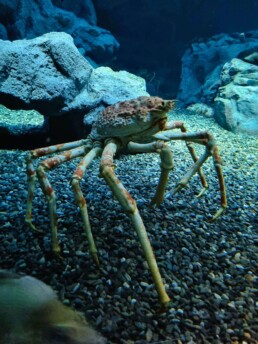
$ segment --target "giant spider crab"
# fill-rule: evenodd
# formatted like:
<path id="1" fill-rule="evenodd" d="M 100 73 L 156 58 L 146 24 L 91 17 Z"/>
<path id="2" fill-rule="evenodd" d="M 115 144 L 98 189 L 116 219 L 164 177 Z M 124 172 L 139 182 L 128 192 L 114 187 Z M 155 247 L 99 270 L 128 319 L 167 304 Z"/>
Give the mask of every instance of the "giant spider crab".
<path id="1" fill-rule="evenodd" d="M 114 157 L 117 152 L 122 150 L 132 154 L 147 153 L 159 153 L 161 160 L 161 172 L 156 191 L 151 203 L 159 206 L 163 201 L 165 190 L 168 180 L 169 171 L 173 168 L 173 159 L 172 152 L 165 142 L 173 140 L 184 140 L 193 160 L 193 165 L 178 183 L 173 191 L 175 193 L 184 188 L 194 174 L 198 173 L 203 187 L 198 196 L 202 195 L 208 186 L 201 169 L 205 161 L 212 155 L 219 183 L 221 198 L 221 206 L 211 220 L 215 220 L 222 214 L 226 207 L 226 195 L 220 157 L 213 136 L 205 131 L 194 133 L 188 133 L 183 122 L 167 122 L 167 114 L 174 106 L 175 102 L 171 100 L 164 100 L 158 97 L 150 97 L 142 96 L 132 100 L 120 102 L 105 109 L 99 116 L 92 128 L 91 132 L 87 138 L 78 141 L 55 145 L 30 151 L 27 158 L 28 194 L 26 221 L 32 229 L 36 229 L 32 221 L 32 205 L 35 181 L 37 176 L 48 202 L 51 225 L 53 250 L 56 255 L 60 254 L 57 231 L 56 195 L 47 177 L 47 171 L 65 162 L 78 157 L 83 157 L 70 180 L 75 196 L 76 201 L 81 211 L 83 226 L 87 236 L 90 251 L 96 264 L 99 264 L 96 247 L 92 233 L 85 199 L 80 186 L 80 182 L 93 159 L 100 156 L 100 174 L 109 186 L 124 210 L 131 220 L 145 255 L 161 304 L 165 305 L 169 303 L 170 299 L 166 292 L 144 224 L 137 208 L 136 202 L 125 188 L 114 172 Z M 33 166 L 32 159 L 55 153 L 60 153 L 41 162 L 36 170 Z M 196 143 L 205 146 L 204 153 L 198 158 L 191 143 Z M 174 129 L 180 129 L 180 133 L 173 132 Z"/>

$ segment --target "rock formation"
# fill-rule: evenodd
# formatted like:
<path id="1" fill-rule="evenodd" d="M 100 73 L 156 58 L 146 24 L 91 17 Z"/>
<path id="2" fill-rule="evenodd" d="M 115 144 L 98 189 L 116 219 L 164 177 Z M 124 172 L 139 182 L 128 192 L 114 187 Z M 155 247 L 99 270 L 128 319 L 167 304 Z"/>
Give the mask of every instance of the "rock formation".
<path id="1" fill-rule="evenodd" d="M 182 70 L 181 83 L 178 95 L 179 100 L 185 105 L 199 103 L 203 103 L 214 108 L 214 118 L 220 125 L 227 129 L 236 133 L 240 132 L 253 135 L 258 135 L 258 105 L 257 101 L 258 87 L 258 65 L 257 61 L 258 51 L 258 31 L 243 33 L 239 33 L 228 35 L 223 34 L 211 38 L 206 42 L 201 42 L 195 43 L 186 52 L 182 60 Z"/>
<path id="2" fill-rule="evenodd" d="M 50 136 L 54 136 L 59 140 L 67 140 L 75 138 L 81 138 L 85 133 L 84 120 L 88 125 L 94 120 L 94 116 L 106 106 L 120 101 L 137 97 L 141 95 L 147 95 L 144 80 L 124 71 L 116 72 L 107 67 L 101 67 L 94 69 L 87 60 L 83 57 L 75 46 L 70 35 L 58 32 L 59 33 L 49 33 L 31 40 L 5 41 L 0 41 L 1 58 L 0 63 L 0 103 L 12 109 L 35 109 L 43 115 L 49 124 Z"/>
<path id="3" fill-rule="evenodd" d="M 74 38 L 75 43 L 82 53 L 90 57 L 97 62 L 102 62 L 110 59 L 119 47 L 119 43 L 109 31 L 96 26 L 96 17 L 93 5 L 90 1 L 84 3 L 77 6 L 73 4 L 75 11 L 65 10 L 53 5 L 51 0 L 42 0 L 34 1 L 28 0 L 12 1 L 0 0 L 0 38 L 14 40 L 26 38 L 33 38 L 49 32 L 65 32 L 71 34 Z M 72 3 L 63 2 L 63 8 L 70 9 Z M 77 15 L 81 10 L 81 16 Z M 59 5 L 60 1 L 55 3 Z"/>
<path id="4" fill-rule="evenodd" d="M 253 31 L 251 32 L 230 34 L 232 35 L 222 34 L 212 37 L 206 41 L 197 42 L 191 45 L 190 49 L 187 49 L 182 59 L 181 83 L 179 88 L 178 99 L 185 104 L 200 102 L 208 104 L 212 103 L 215 97 L 220 84 L 220 74 L 225 63 L 236 57 L 240 54 L 251 49 L 258 49 L 258 31 Z"/>
<path id="5" fill-rule="evenodd" d="M 234 58 L 224 65 L 221 76 L 221 84 L 214 102 L 215 114 L 215 118 L 220 125 L 229 130 L 236 133 L 244 133 L 258 136 L 258 57 L 256 61 L 257 65 Z"/>

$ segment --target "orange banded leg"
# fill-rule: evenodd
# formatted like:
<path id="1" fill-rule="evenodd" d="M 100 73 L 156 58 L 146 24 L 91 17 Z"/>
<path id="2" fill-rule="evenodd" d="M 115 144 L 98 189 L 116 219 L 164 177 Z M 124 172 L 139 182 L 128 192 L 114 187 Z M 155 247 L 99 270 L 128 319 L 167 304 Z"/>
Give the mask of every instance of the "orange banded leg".
<path id="1" fill-rule="evenodd" d="M 129 152 L 134 153 L 146 153 L 157 152 L 160 154 L 161 162 L 160 166 L 161 168 L 161 172 L 158 185 L 154 196 L 151 202 L 151 205 L 159 205 L 163 202 L 164 198 L 165 191 L 168 181 L 169 173 L 174 167 L 173 159 L 173 155 L 171 149 L 167 147 L 165 142 L 160 141 L 155 141 L 150 143 L 144 144 L 140 144 L 132 142 L 129 142 L 128 146 Z"/>
<path id="2" fill-rule="evenodd" d="M 194 174 L 197 173 L 200 168 L 211 155 L 213 158 L 214 165 L 218 178 L 220 190 L 221 200 L 221 206 L 219 210 L 215 214 L 210 221 L 211 222 L 215 221 L 225 210 L 227 205 L 226 191 L 222 169 L 222 162 L 218 152 L 218 148 L 215 143 L 215 140 L 211 134 L 207 132 L 189 133 L 176 134 L 167 132 L 161 132 L 154 135 L 155 138 L 167 141 L 176 140 L 181 140 L 188 141 L 204 145 L 206 149 L 203 154 L 183 177 L 178 183 L 173 192 L 174 194 L 184 188 Z"/>
<path id="3" fill-rule="evenodd" d="M 30 227 L 32 229 L 36 231 L 37 231 L 37 229 L 34 225 L 32 221 L 32 206 L 34 195 L 35 184 L 36 178 L 36 172 L 34 168 L 30 154 L 30 152 L 26 159 L 27 169 L 27 176 L 28 188 L 27 205 L 26 210 L 25 221 Z"/>
<path id="4" fill-rule="evenodd" d="M 173 122 L 168 122 L 165 128 L 165 130 L 178 129 L 180 129 L 182 133 L 186 133 L 188 131 L 187 130 L 183 122 L 181 121 L 177 121 Z M 203 173 L 201 167 L 198 171 L 199 176 L 203 187 L 202 189 L 196 197 L 198 198 L 202 196 L 206 191 L 208 188 L 208 184 Z M 187 142 L 188 141 L 185 142 L 188 150 L 194 162 L 195 162 L 199 159 L 198 158 L 194 149 L 191 142 Z"/>
<path id="5" fill-rule="evenodd" d="M 86 201 L 81 190 L 80 182 L 84 175 L 88 167 L 95 157 L 100 156 L 102 149 L 99 143 L 95 143 L 94 146 L 81 161 L 77 167 L 72 177 L 71 182 L 75 196 L 76 202 L 80 209 L 83 222 L 83 226 L 86 234 L 89 245 L 89 249 L 95 262 L 98 267 L 99 265 L 99 261 L 97 253 L 97 249 L 94 240 L 89 219 Z"/>
<path id="6" fill-rule="evenodd" d="M 222 171 L 222 160 L 219 154 L 219 150 L 217 146 L 215 146 L 213 152 L 213 160 L 215 168 L 218 178 L 220 186 L 221 198 L 221 200 L 222 206 L 210 220 L 210 222 L 212 222 L 216 220 L 225 210 L 227 206 L 227 202 L 226 189 L 224 181 L 224 179 Z"/>
<path id="7" fill-rule="evenodd" d="M 141 245 L 153 279 L 160 301 L 162 305 L 166 305 L 169 303 L 170 299 L 166 292 L 159 270 L 144 224 L 140 215 L 135 201 L 124 187 L 114 172 L 114 165 L 113 158 L 117 150 L 117 143 L 113 140 L 108 140 L 103 152 L 101 160 L 101 174 L 104 178 L 127 215 L 130 217 L 131 221 L 139 239 Z"/>
<path id="8" fill-rule="evenodd" d="M 32 162 L 34 158 L 35 159 L 46 155 L 64 151 L 70 149 L 78 147 L 84 145 L 88 146 L 90 142 L 87 140 L 80 140 L 76 141 L 47 147 L 41 148 L 36 149 L 29 152 L 27 156 L 26 161 L 27 169 L 26 167 L 27 175 L 28 188 L 27 207 L 26 212 L 25 221 L 33 230 L 37 230 L 32 221 L 32 206 L 34 195 L 35 184 L 36 178 L 36 172 Z"/>
<path id="9" fill-rule="evenodd" d="M 46 197 L 48 203 L 49 209 L 49 213 L 51 229 L 53 250 L 54 254 L 58 255 L 60 254 L 60 250 L 58 242 L 57 227 L 56 201 L 56 196 L 54 191 L 47 177 L 46 171 L 74 158 L 81 156 L 85 154 L 85 147 L 79 147 L 73 149 L 69 151 L 64 152 L 59 155 L 49 158 L 40 163 L 39 167 L 37 169 L 37 176 L 41 186 L 43 192 Z"/>

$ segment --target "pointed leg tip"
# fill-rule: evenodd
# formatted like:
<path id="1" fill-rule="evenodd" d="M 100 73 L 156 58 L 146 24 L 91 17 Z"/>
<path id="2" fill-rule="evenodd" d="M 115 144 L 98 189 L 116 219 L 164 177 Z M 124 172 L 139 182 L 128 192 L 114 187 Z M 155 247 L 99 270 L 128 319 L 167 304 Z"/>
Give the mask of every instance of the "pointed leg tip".
<path id="1" fill-rule="evenodd" d="M 154 199 L 153 198 L 149 204 L 149 207 L 151 207 L 155 206 L 156 203 Z"/>
<path id="2" fill-rule="evenodd" d="M 196 197 L 197 198 L 199 198 L 203 196 L 206 191 L 207 191 L 208 187 L 203 187 L 199 193 Z"/>
<path id="3" fill-rule="evenodd" d="M 160 300 L 160 312 L 163 313 L 167 312 L 172 306 L 172 302 L 170 298 L 167 296 L 165 300 Z"/>
<path id="4" fill-rule="evenodd" d="M 172 190 L 172 194 L 174 195 L 180 191 L 181 191 L 181 189 L 186 185 L 179 184 Z"/>
<path id="5" fill-rule="evenodd" d="M 33 223 L 31 219 L 25 219 L 25 222 L 30 228 L 31 229 L 35 232 L 39 233 L 43 233 L 43 231 L 39 230 Z"/>
<path id="6" fill-rule="evenodd" d="M 149 207 L 159 207 L 161 203 L 161 202 L 156 201 L 152 201 L 151 203 L 150 201 Z"/>
<path id="7" fill-rule="evenodd" d="M 97 253 L 92 253 L 93 259 L 97 267 L 101 266 L 100 265 L 100 263 Z"/>
<path id="8" fill-rule="evenodd" d="M 63 261 L 64 259 L 64 258 L 61 254 L 61 252 L 59 248 L 57 249 L 53 249 L 52 253 L 54 258 L 58 261 Z"/>
<path id="9" fill-rule="evenodd" d="M 208 220 L 209 223 L 213 223 L 214 222 L 225 212 L 226 208 L 227 207 L 221 207 L 215 214 L 212 218 Z"/>
<path id="10" fill-rule="evenodd" d="M 153 197 L 149 205 L 151 207 L 158 207 L 162 204 L 163 200 L 163 198 L 161 199 L 157 197 Z"/>

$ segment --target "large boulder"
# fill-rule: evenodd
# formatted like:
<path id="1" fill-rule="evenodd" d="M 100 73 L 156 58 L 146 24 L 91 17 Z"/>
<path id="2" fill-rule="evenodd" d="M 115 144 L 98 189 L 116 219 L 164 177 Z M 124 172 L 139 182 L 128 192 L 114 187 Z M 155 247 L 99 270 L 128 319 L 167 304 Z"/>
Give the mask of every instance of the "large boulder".
<path id="1" fill-rule="evenodd" d="M 86 84 L 91 74 L 93 69 L 87 61 L 78 51 L 74 45 L 72 37 L 65 33 L 50 33 L 31 40 L 5 41 L 0 41 L 0 49 L 1 53 L 0 66 L 0 95 L 1 103 L 11 108 L 35 109 L 44 115 L 49 116 L 56 116 L 61 115 L 65 106 L 74 99 L 74 98 Z"/>
<path id="2" fill-rule="evenodd" d="M 224 64 L 242 53 L 251 49 L 258 49 L 258 31 L 253 31 L 251 32 L 230 34 L 222 34 L 211 37 L 209 40 L 194 43 L 184 54 L 182 60 L 181 82 L 178 94 L 178 99 L 186 105 L 199 102 L 209 104 L 213 102 L 220 84 L 220 75 Z"/>
<path id="3" fill-rule="evenodd" d="M 96 17 L 93 5 L 89 0 L 84 3 L 86 4 L 80 6 L 72 4 L 76 9 L 76 13 L 62 9 L 53 5 L 51 0 L 40 0 L 34 1 L 28 0 L 12 1 L 0 0 L 0 22 L 5 28 L 0 30 L 1 38 L 6 40 L 6 35 L 10 40 L 28 38 L 33 38 L 52 31 L 69 33 L 73 36 L 76 45 L 84 55 L 90 57 L 97 62 L 103 62 L 110 59 L 119 47 L 119 43 L 109 31 L 96 26 Z M 63 5 L 64 8 L 70 9 L 66 1 Z M 81 11 L 81 15 L 77 17 L 78 11 Z M 60 2 L 56 1 L 58 6 Z M 82 16 L 85 12 L 85 17 Z"/>
<path id="4" fill-rule="evenodd" d="M 110 67 L 98 67 L 92 71 L 91 77 L 89 79 L 87 87 L 70 103 L 66 110 L 70 112 L 77 111 L 82 108 L 89 108 L 90 110 L 84 117 L 84 125 L 91 125 L 96 118 L 99 112 L 103 110 L 107 105 L 111 105 L 123 100 L 126 100 L 135 98 L 139 95 L 149 95 L 146 91 L 146 84 L 144 79 L 126 71 L 122 71 L 114 72 Z M 90 98 L 95 105 L 92 110 L 88 104 L 89 104 Z"/>
<path id="5" fill-rule="evenodd" d="M 75 46 L 70 35 L 58 32 L 46 34 L 40 37 L 29 40 L 7 41 L 0 40 L 0 50 L 1 54 L 0 65 L 0 103 L 12 109 L 33 109 L 38 111 L 48 120 L 51 136 L 59 135 L 60 141 L 76 137 L 81 137 L 84 133 L 83 121 L 88 124 L 94 121 L 94 117 L 105 107 L 120 101 L 137 97 L 141 95 L 148 95 L 144 79 L 126 72 L 115 72 L 106 67 L 93 68 L 87 60 L 83 57 Z M 89 116 L 91 121 L 86 121 Z"/>
<path id="6" fill-rule="evenodd" d="M 215 118 L 220 125 L 229 130 L 236 133 L 244 133 L 258 136 L 258 65 L 234 58 L 229 62 L 224 65 L 221 76 L 221 84 L 214 102 L 215 114 Z M 258 53 L 253 53 L 245 59 L 258 63 Z M 253 55 L 254 60 L 251 59 Z"/>

